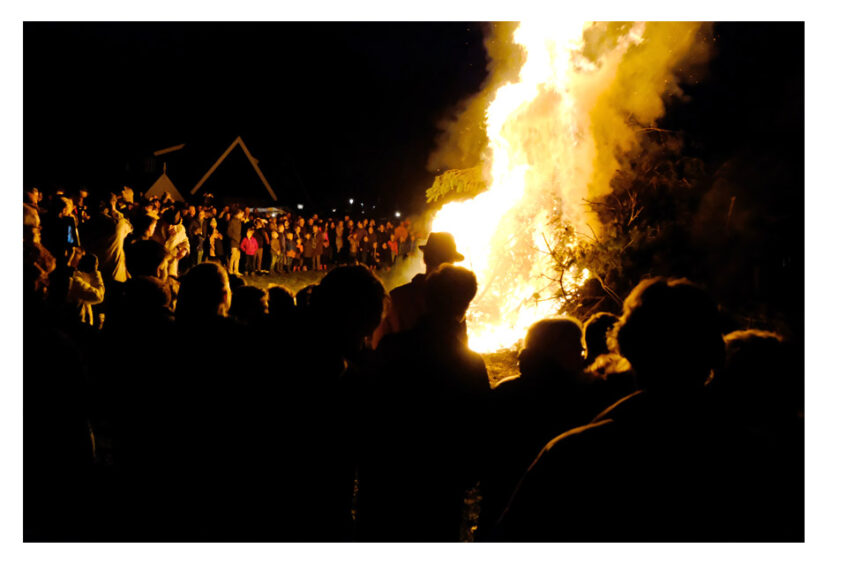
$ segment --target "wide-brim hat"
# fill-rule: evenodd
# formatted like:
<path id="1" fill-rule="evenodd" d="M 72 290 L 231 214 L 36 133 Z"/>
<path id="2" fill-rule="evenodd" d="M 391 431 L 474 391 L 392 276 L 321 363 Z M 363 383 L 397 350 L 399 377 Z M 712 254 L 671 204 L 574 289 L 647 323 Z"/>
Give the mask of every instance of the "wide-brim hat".
<path id="1" fill-rule="evenodd" d="M 460 262 L 466 258 L 457 251 L 455 240 L 452 234 L 445 232 L 434 232 L 429 235 L 426 244 L 419 247 L 426 255 L 436 256 L 446 262 Z"/>

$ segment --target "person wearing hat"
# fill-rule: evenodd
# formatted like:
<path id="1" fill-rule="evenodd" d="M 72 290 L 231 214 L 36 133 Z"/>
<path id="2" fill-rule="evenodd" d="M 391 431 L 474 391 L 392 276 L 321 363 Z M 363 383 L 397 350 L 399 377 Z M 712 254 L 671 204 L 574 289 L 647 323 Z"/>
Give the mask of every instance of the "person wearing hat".
<path id="1" fill-rule="evenodd" d="M 377 347 L 381 338 L 388 334 L 412 329 L 425 312 L 425 278 L 441 264 L 463 262 L 464 256 L 457 251 L 454 236 L 447 232 L 434 232 L 429 235 L 426 244 L 420 246 L 425 266 L 425 273 L 416 275 L 410 283 L 397 287 L 390 292 L 390 302 L 387 313 L 371 339 L 371 345 L 373 349 Z"/>

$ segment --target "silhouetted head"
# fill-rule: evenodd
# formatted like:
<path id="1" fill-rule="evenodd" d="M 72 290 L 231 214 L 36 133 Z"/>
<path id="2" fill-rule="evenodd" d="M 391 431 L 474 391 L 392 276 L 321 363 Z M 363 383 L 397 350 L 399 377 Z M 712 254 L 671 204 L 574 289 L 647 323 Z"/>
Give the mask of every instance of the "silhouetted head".
<path id="1" fill-rule="evenodd" d="M 604 312 L 594 313 L 583 325 L 583 342 L 586 352 L 586 363 L 590 363 L 596 358 L 601 355 L 609 353 L 607 335 L 618 321 L 618 317 L 610 313 Z"/>
<path id="2" fill-rule="evenodd" d="M 803 409 L 802 365 L 799 360 L 791 357 L 789 347 L 782 336 L 777 333 L 759 330 L 734 331 L 725 336 L 726 348 L 726 361 L 711 383 L 710 388 L 717 393 L 722 405 L 729 408 L 733 416 L 739 415 L 752 418 L 760 418 L 762 423 L 771 423 L 777 420 L 791 420 Z"/>
<path id="3" fill-rule="evenodd" d="M 720 330 L 718 309 L 706 292 L 684 279 L 653 278 L 641 281 L 625 300 L 623 314 L 615 330 L 618 351 L 633 365 L 640 387 L 664 391 L 688 391 L 702 388 L 711 372 L 722 364 L 724 356 L 724 344 Z"/>
<path id="4" fill-rule="evenodd" d="M 582 329 L 578 321 L 567 318 L 554 318 L 539 321 L 532 325 L 528 331 L 524 341 L 524 346 L 519 355 L 519 364 L 522 377 L 527 376 L 531 377 L 536 374 L 542 375 L 552 372 L 563 372 L 575 373 L 580 371 L 583 363 Z"/>
<path id="5" fill-rule="evenodd" d="M 97 256 L 92 253 L 85 253 L 80 259 L 77 268 L 80 272 L 89 273 L 87 274 L 94 273 L 98 268 L 98 263 Z"/>
<path id="6" fill-rule="evenodd" d="M 158 223 L 158 219 L 149 213 L 145 212 L 134 216 L 132 220 L 133 232 L 143 239 L 150 239 L 155 233 Z"/>
<path id="7" fill-rule="evenodd" d="M 367 268 L 360 265 L 339 267 L 330 271 L 313 291 L 310 300 L 310 307 L 321 326 L 325 326 L 332 331 L 333 338 L 346 354 L 359 349 L 380 323 L 387 294 L 380 280 Z"/>
<path id="8" fill-rule="evenodd" d="M 443 264 L 427 275 L 425 289 L 425 300 L 427 313 L 431 316 L 438 319 L 450 319 L 458 321 L 462 320 L 470 303 L 476 294 L 477 288 L 477 282 L 474 273 L 467 269 L 449 264 Z"/>
<path id="9" fill-rule="evenodd" d="M 293 293 L 286 287 L 278 285 L 271 285 L 268 289 L 268 296 L 269 314 L 276 319 L 281 320 L 291 318 L 295 310 L 295 298 Z"/>
<path id="10" fill-rule="evenodd" d="M 232 291 L 231 305 L 228 314 L 232 317 L 241 322 L 250 326 L 256 326 L 265 316 L 268 312 L 268 296 L 266 290 L 253 286 L 245 285 Z"/>
<path id="11" fill-rule="evenodd" d="M 309 284 L 299 290 L 296 294 L 295 301 L 295 305 L 297 309 L 304 311 L 309 308 L 311 296 L 315 288 L 319 286 L 316 284 Z"/>
<path id="12" fill-rule="evenodd" d="M 61 217 L 70 216 L 72 213 L 74 205 L 71 199 L 66 197 L 56 197 L 52 200 L 51 207 L 51 214 L 55 217 Z"/>
<path id="13" fill-rule="evenodd" d="M 450 264 L 463 261 L 465 256 L 457 252 L 455 240 L 452 234 L 445 232 L 434 232 L 429 235 L 426 244 L 419 246 L 423 253 L 423 257 L 426 268 L 428 272 L 432 271 L 440 265 L 446 263 Z"/>
<path id="14" fill-rule="evenodd" d="M 175 208 L 170 208 L 162 213 L 161 217 L 161 221 L 167 225 L 167 227 L 178 224 L 181 224 L 182 220 L 182 216 L 180 212 Z"/>
<path id="15" fill-rule="evenodd" d="M 218 316 L 225 316 L 230 306 L 231 300 L 231 293 L 227 273 L 218 263 L 206 262 L 195 266 L 182 277 L 175 313 L 177 320 L 185 322 L 194 322 Z"/>
<path id="16" fill-rule="evenodd" d="M 246 281 L 239 274 L 229 273 L 228 275 L 228 279 L 231 290 L 234 291 L 237 289 L 246 285 Z"/>
<path id="17" fill-rule="evenodd" d="M 128 246 L 125 255 L 125 260 L 127 269 L 132 277 L 139 276 L 150 276 L 157 277 L 160 275 L 162 264 L 167 257 L 167 253 L 163 245 L 153 240 L 140 240 Z"/>
<path id="18" fill-rule="evenodd" d="M 171 300 L 171 295 L 170 286 L 165 282 L 159 278 L 148 276 L 134 276 L 125 283 L 126 301 L 127 305 L 134 311 L 144 315 L 150 314 L 164 307 L 167 307 Z"/>

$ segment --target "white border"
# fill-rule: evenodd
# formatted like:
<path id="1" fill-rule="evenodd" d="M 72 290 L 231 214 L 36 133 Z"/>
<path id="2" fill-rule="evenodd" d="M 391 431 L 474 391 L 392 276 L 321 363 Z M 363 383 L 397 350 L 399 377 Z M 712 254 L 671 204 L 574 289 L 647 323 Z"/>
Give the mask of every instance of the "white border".
<path id="1" fill-rule="evenodd" d="M 3 208 L 15 208 L 14 219 L 0 223 L 5 250 L 14 258 L 2 282 L 8 300 L 3 322 L 2 418 L 4 459 L 0 558 L 11 561 L 140 561 L 163 560 L 234 561 L 321 560 L 430 562 L 436 558 L 517 561 L 558 560 L 697 561 L 769 561 L 844 560 L 845 502 L 844 425 L 845 369 L 837 363 L 834 351 L 843 349 L 845 212 L 844 131 L 845 70 L 842 19 L 824 2 L 767 2 L 709 1 L 694 6 L 682 1 L 603 2 L 577 6 L 525 0 L 478 2 L 431 0 L 412 7 L 391 2 L 309 2 L 295 6 L 251 0 L 235 2 L 212 1 L 200 3 L 154 0 L 128 5 L 112 1 L 53 1 L 3 3 L 0 52 L 3 60 L 2 117 Z M 742 544 L 738 545 L 635 544 L 589 545 L 420 545 L 114 544 L 22 545 L 20 517 L 21 387 L 19 206 L 22 183 L 22 21 L 57 20 L 295 20 L 434 20 L 505 20 L 563 16 L 602 20 L 806 20 L 806 50 L 806 200 L 807 400 L 807 541 L 805 545 Z"/>

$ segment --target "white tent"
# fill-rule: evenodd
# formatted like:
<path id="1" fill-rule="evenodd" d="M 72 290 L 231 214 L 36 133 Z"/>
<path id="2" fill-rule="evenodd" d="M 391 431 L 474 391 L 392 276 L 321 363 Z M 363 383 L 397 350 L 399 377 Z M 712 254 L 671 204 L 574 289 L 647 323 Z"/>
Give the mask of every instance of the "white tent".
<path id="1" fill-rule="evenodd" d="M 169 194 L 174 201 L 184 201 L 184 199 L 166 173 L 164 170 L 162 174 L 155 182 L 144 194 L 147 199 L 155 196 L 161 199 L 166 193 Z"/>

